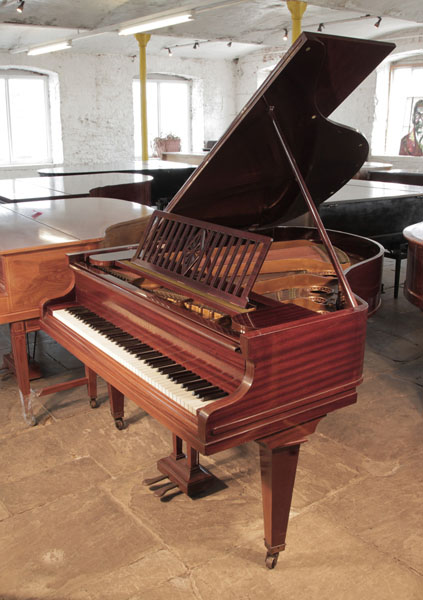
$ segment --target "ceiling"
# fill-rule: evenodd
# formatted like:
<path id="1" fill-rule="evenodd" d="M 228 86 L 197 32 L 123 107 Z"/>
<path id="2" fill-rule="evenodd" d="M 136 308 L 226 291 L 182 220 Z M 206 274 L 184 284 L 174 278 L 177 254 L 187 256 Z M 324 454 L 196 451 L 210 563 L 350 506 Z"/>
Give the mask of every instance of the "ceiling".
<path id="1" fill-rule="evenodd" d="M 249 53 L 260 47 L 288 47 L 290 42 L 283 40 L 283 28 L 291 29 L 291 16 L 286 2 L 279 0 L 219 0 L 147 0 L 74 0 L 67 2 L 60 0 L 25 0 L 23 13 L 16 12 L 18 0 L 0 0 L 0 52 L 19 52 L 30 47 L 59 40 L 73 39 L 72 49 L 66 52 L 115 53 L 134 55 L 138 54 L 138 45 L 133 35 L 127 36 L 117 36 L 118 24 L 171 9 L 188 8 L 195 9 L 194 21 L 155 31 L 147 47 L 147 53 L 167 56 L 169 46 L 174 56 L 193 58 L 220 58 L 233 59 Z M 398 38 L 423 27 L 423 0 L 325 0 L 314 0 L 307 7 L 303 17 L 302 26 L 304 30 L 316 31 L 320 23 L 324 24 L 323 32 L 333 34 L 369 38 Z M 382 19 L 378 28 L 374 27 L 379 15 Z M 196 49 L 192 48 L 197 40 L 200 44 Z"/>

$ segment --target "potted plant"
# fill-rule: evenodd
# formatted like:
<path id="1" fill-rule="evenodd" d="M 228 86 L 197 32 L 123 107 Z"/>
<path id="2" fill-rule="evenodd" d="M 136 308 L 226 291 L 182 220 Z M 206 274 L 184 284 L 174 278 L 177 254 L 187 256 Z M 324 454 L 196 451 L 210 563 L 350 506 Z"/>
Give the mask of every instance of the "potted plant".
<path id="1" fill-rule="evenodd" d="M 164 151 L 165 152 L 180 152 L 181 148 L 181 141 L 179 137 L 171 133 L 164 136 L 162 135 L 153 139 L 153 146 L 154 154 L 161 158 Z"/>

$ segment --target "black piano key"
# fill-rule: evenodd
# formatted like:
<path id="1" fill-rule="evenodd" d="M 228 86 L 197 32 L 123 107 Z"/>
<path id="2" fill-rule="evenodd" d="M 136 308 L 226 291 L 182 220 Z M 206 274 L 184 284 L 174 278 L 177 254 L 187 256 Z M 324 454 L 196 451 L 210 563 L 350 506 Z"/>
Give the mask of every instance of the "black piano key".
<path id="1" fill-rule="evenodd" d="M 133 356 L 137 356 L 138 353 L 144 351 L 145 349 L 145 347 L 138 345 L 129 345 L 126 349 L 129 353 L 135 355 Z"/>
<path id="2" fill-rule="evenodd" d="M 188 383 L 184 386 L 186 390 L 192 391 L 200 389 L 204 389 L 212 386 L 212 384 L 204 379 L 200 379 L 200 380 Z"/>
<path id="3" fill-rule="evenodd" d="M 186 372 L 186 369 L 180 365 L 179 364 L 175 364 L 168 367 L 161 367 L 158 369 L 161 373 L 165 375 L 169 375 L 173 373 L 179 373 Z"/>
<path id="4" fill-rule="evenodd" d="M 149 359 L 145 361 L 148 365 L 153 367 L 156 368 L 160 366 L 167 366 L 176 364 L 175 362 L 168 358 L 164 356 L 161 357 Z"/>
<path id="5" fill-rule="evenodd" d="M 113 341 L 117 343 L 119 342 L 123 342 L 132 340 L 133 338 L 132 336 L 124 332 L 123 331 L 120 335 L 116 335 L 113 339 Z"/>
<path id="6" fill-rule="evenodd" d="M 194 375 L 193 377 L 185 379 L 179 382 L 181 383 L 183 388 L 185 389 L 189 389 L 186 387 L 192 383 L 196 382 L 205 381 L 198 375 Z"/>
<path id="7" fill-rule="evenodd" d="M 128 349 L 138 347 L 139 349 L 142 344 L 137 338 L 132 337 L 124 343 L 126 349 L 127 348 Z"/>
<path id="8" fill-rule="evenodd" d="M 85 307 L 80 306 L 66 309 L 77 318 L 115 343 L 164 375 L 176 383 L 180 384 L 182 388 L 193 392 L 194 395 L 204 401 L 216 399 L 229 395 L 221 389 L 198 375 L 157 351 L 152 347 L 144 343 L 131 335 Z"/>
<path id="9" fill-rule="evenodd" d="M 163 355 L 157 351 L 151 351 L 147 352 L 137 353 L 136 357 L 137 356 L 140 360 L 145 360 L 150 358 L 163 357 Z"/>
<path id="10" fill-rule="evenodd" d="M 217 392 L 211 393 L 209 392 L 205 397 L 201 396 L 201 400 L 207 401 L 208 400 L 212 400 L 220 398 L 222 398 L 228 395 L 228 393 L 223 391 L 224 390 L 220 390 Z"/>
<path id="11" fill-rule="evenodd" d="M 72 314 L 76 315 L 79 314 L 86 314 L 90 313 L 89 309 L 86 308 L 82 306 L 73 306 L 75 307 L 70 307 L 67 309 L 66 310 Z"/>
<path id="12" fill-rule="evenodd" d="M 112 330 L 106 334 L 105 335 L 108 339 L 112 341 L 117 337 L 121 336 L 123 332 L 119 329 L 117 328 Z"/>
<path id="13" fill-rule="evenodd" d="M 194 395 L 199 398 L 206 399 L 207 399 L 208 394 L 212 394 L 216 392 L 220 392 L 222 390 L 217 386 L 213 386 L 211 385 L 210 387 L 206 388 L 199 389 L 195 391 L 194 390 Z"/>
<path id="14" fill-rule="evenodd" d="M 184 381 L 187 377 L 189 377 L 196 374 L 186 369 L 178 373 L 172 373 L 168 375 L 168 378 L 175 382 L 175 383 L 179 383 L 180 380 Z"/>

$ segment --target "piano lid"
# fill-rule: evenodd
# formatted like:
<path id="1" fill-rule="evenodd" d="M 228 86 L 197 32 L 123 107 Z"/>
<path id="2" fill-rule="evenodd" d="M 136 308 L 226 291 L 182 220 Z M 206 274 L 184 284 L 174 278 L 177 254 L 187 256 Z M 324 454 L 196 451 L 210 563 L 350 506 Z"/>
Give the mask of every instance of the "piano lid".
<path id="1" fill-rule="evenodd" d="M 169 204 L 167 210 L 181 215 L 236 228 L 257 228 L 283 223 L 307 212 L 307 206 L 299 189 L 275 128 L 275 122 L 284 135 L 316 205 L 320 204 L 346 183 L 359 169 L 368 156 L 368 144 L 364 137 L 355 130 L 329 121 L 328 116 L 394 48 L 394 44 L 305 32 L 297 40 L 243 109 L 223 136 Z"/>

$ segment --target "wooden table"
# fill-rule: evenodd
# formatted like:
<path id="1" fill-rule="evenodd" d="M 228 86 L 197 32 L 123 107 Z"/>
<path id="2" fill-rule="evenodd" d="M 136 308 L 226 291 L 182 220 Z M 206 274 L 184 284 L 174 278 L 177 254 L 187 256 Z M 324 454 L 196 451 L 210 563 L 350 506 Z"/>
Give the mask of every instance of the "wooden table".
<path id="1" fill-rule="evenodd" d="M 6 204 L 0 206 L 0 323 L 10 323 L 10 330 L 13 354 L 6 357 L 6 365 L 16 372 L 25 417 L 29 424 L 34 422 L 31 407 L 32 397 L 30 388 L 27 356 L 20 349 L 26 346 L 21 342 L 28 332 L 39 330 L 38 319 L 42 302 L 50 298 L 63 296 L 73 285 L 73 275 L 68 266 L 67 253 L 89 250 L 101 246 L 107 229 L 122 221 L 133 223 L 135 219 L 148 219 L 154 210 L 150 207 L 118 199 L 96 197 L 87 202 L 86 198 L 70 198 Z M 93 387 L 95 377 L 89 373 L 79 384 L 86 383 Z"/>
<path id="2" fill-rule="evenodd" d="M 69 177 L 60 176 L 7 179 L 0 180 L 0 203 L 32 201 L 39 199 L 49 199 L 91 196 L 111 197 L 136 202 L 147 205 L 151 205 L 151 183 L 153 178 L 147 175 L 132 173 L 101 173 L 97 174 L 90 174 L 76 175 Z"/>
<path id="3" fill-rule="evenodd" d="M 409 301 L 423 310 L 423 222 L 419 222 L 404 229 L 403 234 L 408 243 L 407 266 L 406 278 L 404 286 L 404 294 Z"/>

